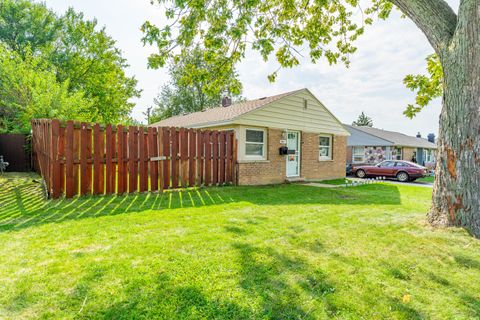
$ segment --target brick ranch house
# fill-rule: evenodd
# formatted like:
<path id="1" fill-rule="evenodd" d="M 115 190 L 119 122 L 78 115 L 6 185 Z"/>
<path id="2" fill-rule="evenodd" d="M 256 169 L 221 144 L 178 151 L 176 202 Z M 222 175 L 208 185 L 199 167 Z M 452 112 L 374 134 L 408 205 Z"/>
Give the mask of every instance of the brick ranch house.
<path id="1" fill-rule="evenodd" d="M 208 109 L 204 111 L 172 117 L 150 125 L 157 127 L 168 126 L 217 130 L 234 130 L 238 141 L 237 155 L 238 163 L 238 184 L 243 185 L 256 185 L 281 183 L 288 181 L 327 179 L 332 179 L 345 177 L 347 141 L 349 133 L 332 113 L 307 89 L 299 90 L 259 99 L 230 104 L 228 99 L 223 99 L 222 106 Z"/>
<path id="2" fill-rule="evenodd" d="M 403 160 L 412 161 L 428 167 L 433 168 L 436 162 L 435 157 L 436 146 L 433 133 L 429 135 L 429 140 L 422 138 L 419 134 L 415 137 L 396 132 L 371 127 L 353 126 L 344 124 L 345 128 L 350 132 L 347 142 L 347 163 L 358 164 L 375 164 L 385 160 Z"/>

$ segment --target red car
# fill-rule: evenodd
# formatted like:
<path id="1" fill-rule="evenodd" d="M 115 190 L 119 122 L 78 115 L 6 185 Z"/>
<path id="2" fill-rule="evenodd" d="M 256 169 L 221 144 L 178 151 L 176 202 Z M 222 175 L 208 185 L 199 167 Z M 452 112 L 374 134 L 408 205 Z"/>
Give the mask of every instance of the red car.
<path id="1" fill-rule="evenodd" d="M 426 176 L 428 172 L 427 168 L 424 167 L 409 161 L 393 160 L 387 160 L 374 165 L 370 165 L 354 166 L 353 170 L 353 174 L 360 178 L 373 177 L 378 177 L 395 178 L 402 182 L 413 181 L 419 178 Z"/>

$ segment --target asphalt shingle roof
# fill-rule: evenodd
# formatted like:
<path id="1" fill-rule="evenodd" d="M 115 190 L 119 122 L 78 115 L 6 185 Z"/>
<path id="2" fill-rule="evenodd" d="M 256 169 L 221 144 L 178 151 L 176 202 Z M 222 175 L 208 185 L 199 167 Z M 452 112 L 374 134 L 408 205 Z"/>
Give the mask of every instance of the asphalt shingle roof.
<path id="1" fill-rule="evenodd" d="M 207 109 L 203 111 L 171 117 L 152 124 L 150 126 L 158 127 L 161 126 L 165 126 L 186 127 L 225 122 L 233 119 L 241 115 L 271 103 L 289 95 L 293 94 L 302 90 L 302 89 L 267 97 L 265 97 L 253 100 L 245 101 L 233 104 L 227 107 L 216 107 Z"/>
<path id="2" fill-rule="evenodd" d="M 432 143 L 426 139 L 406 135 L 402 133 L 384 130 L 371 127 L 361 126 L 352 126 L 344 124 L 347 127 L 351 127 L 355 129 L 377 137 L 391 142 L 397 146 L 413 147 L 422 148 L 437 148 L 436 144 Z"/>

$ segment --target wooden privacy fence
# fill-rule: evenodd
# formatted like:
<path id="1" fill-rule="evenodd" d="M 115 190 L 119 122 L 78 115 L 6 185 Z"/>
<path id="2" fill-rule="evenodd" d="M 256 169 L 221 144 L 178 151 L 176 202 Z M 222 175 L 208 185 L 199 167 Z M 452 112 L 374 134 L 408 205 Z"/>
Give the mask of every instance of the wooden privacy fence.
<path id="1" fill-rule="evenodd" d="M 215 131 L 168 127 L 159 128 L 130 126 L 129 127 L 81 123 L 70 121 L 62 123 L 58 120 L 36 119 L 32 121 L 32 140 L 41 174 L 45 181 L 49 197 L 57 198 L 64 194 L 68 198 L 78 195 L 95 194 L 132 193 L 199 186 L 235 184 L 236 178 L 236 154 L 237 142 L 233 131 Z"/>

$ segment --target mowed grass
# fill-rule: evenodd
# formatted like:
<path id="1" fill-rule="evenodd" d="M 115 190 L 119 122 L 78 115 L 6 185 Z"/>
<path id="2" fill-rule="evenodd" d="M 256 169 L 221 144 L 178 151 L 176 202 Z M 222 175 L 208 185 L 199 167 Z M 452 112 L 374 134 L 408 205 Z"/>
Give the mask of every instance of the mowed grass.
<path id="1" fill-rule="evenodd" d="M 428 176 L 426 177 L 420 178 L 415 181 L 423 182 L 427 182 L 432 183 L 434 182 L 434 176 Z"/>
<path id="2" fill-rule="evenodd" d="M 327 180 L 311 181 L 313 182 L 317 182 L 322 184 L 337 185 L 346 185 L 344 184 L 348 183 L 348 179 L 333 179 L 331 180 Z"/>
<path id="3" fill-rule="evenodd" d="M 84 318 L 127 319 L 468 319 L 480 317 L 480 243 L 461 229 L 434 230 L 425 223 L 425 214 L 430 206 L 431 189 L 389 184 L 375 184 L 349 188 L 326 189 L 299 185 L 212 188 L 183 192 L 118 196 L 94 196 L 69 200 L 43 201 L 37 175 L 8 175 L 0 177 L 0 319 L 80 319 Z"/>

